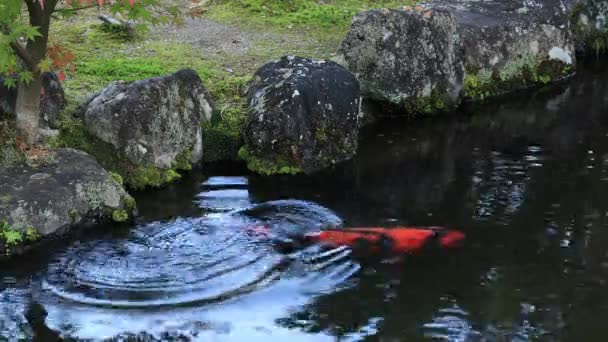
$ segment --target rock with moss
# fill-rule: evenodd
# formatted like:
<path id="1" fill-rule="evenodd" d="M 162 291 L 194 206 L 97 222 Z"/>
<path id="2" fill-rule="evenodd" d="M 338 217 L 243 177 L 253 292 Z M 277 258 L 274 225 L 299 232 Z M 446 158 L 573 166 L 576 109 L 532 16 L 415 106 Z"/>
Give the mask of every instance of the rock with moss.
<path id="1" fill-rule="evenodd" d="M 133 217 L 136 210 L 134 200 L 126 192 L 121 184 L 86 153 L 71 149 L 54 150 L 54 162 L 34 167 L 24 167 L 0 170 L 0 220 L 5 222 L 0 229 L 0 250 L 18 252 L 21 246 L 43 238 L 67 232 L 74 228 L 87 226 L 106 221 L 118 220 L 123 222 Z"/>
<path id="2" fill-rule="evenodd" d="M 596 54 L 605 53 L 608 48 L 608 1 L 604 0 L 570 0 L 571 21 L 571 27 L 574 32 L 578 51 L 583 53 L 592 54 Z"/>
<path id="3" fill-rule="evenodd" d="M 457 105 L 465 97 L 478 100 L 515 90 L 549 83 L 563 78 L 573 73 L 575 64 L 575 51 L 574 36 L 570 29 L 569 8 L 560 0 L 510 0 L 500 1 L 437 0 L 427 3 L 395 10 L 377 10 L 360 13 L 355 19 L 340 51 L 345 64 L 360 77 L 365 92 L 369 97 L 398 104 L 408 112 L 432 112 Z"/>
<path id="4" fill-rule="evenodd" d="M 185 69 L 167 76 L 138 81 L 133 83 L 115 82 L 111 84 L 90 101 L 84 114 L 84 121 L 87 131 L 101 141 L 112 146 L 120 156 L 125 157 L 132 165 L 145 169 L 154 168 L 156 172 L 162 173 L 173 168 L 178 163 L 180 169 L 189 168 L 191 163 L 198 163 L 202 158 L 202 133 L 201 123 L 210 119 L 213 111 L 213 102 L 201 80 L 194 70 Z M 185 160 L 177 160 L 185 155 Z"/>
<path id="5" fill-rule="evenodd" d="M 50 72 L 44 72 L 42 75 L 42 89 L 40 99 L 40 127 L 45 128 L 54 128 L 60 112 L 65 106 L 66 102 L 63 88 L 56 73 Z M 4 79 L 0 76 L 0 118 L 3 114 L 14 114 L 16 101 L 18 93 L 16 87 L 9 88 L 5 86 Z"/>
<path id="6" fill-rule="evenodd" d="M 379 101 L 391 103 L 410 113 L 429 113 L 452 108 L 459 104 L 461 99 L 465 71 L 463 57 L 464 51 L 462 43 L 457 31 L 457 24 L 455 16 L 447 10 L 426 11 L 419 7 L 413 8 L 407 7 L 400 9 L 383 9 L 361 12 L 354 18 L 348 34 L 342 42 L 339 53 L 338 61 L 356 74 L 360 80 L 364 96 Z"/>
<path id="7" fill-rule="evenodd" d="M 464 0 L 454 1 L 438 0 L 424 6 L 430 10 L 440 9 L 450 11 L 456 18 L 458 25 L 458 33 L 461 37 L 465 52 L 465 94 L 467 98 L 478 100 L 512 91 L 549 83 L 563 78 L 573 73 L 575 64 L 575 49 L 574 38 L 569 28 L 569 15 L 568 10 L 561 0 L 509 0 L 497 2 L 475 2 Z"/>
<path id="8" fill-rule="evenodd" d="M 249 109 L 244 138 L 247 147 L 241 150 L 240 157 L 246 160 L 250 169 L 263 174 L 313 172 L 350 158 L 356 154 L 361 100 L 360 87 L 356 77 L 343 67 L 331 61 L 317 60 L 289 56 L 263 66 L 256 72 L 248 91 Z"/>

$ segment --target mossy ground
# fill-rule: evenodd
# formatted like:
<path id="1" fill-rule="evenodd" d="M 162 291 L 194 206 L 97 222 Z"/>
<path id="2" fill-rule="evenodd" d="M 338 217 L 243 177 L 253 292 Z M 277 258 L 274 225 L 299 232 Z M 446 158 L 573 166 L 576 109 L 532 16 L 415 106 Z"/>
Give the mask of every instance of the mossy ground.
<path id="1" fill-rule="evenodd" d="M 345 34 L 353 17 L 360 11 L 379 8 L 395 8 L 413 4 L 418 1 L 406 0 L 331 0 L 324 1 L 306 0 L 277 1 L 273 0 L 215 0 L 209 5 L 207 15 L 216 20 L 238 23 L 242 26 L 268 30 L 280 30 L 284 32 L 301 33 L 318 41 L 320 46 L 337 46 Z"/>

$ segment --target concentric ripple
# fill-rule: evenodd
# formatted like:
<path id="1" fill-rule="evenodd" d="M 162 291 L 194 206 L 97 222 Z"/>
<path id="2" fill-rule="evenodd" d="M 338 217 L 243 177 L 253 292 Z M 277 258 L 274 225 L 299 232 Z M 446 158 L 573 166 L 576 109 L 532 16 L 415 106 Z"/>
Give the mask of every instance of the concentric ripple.
<path id="1" fill-rule="evenodd" d="M 275 201 L 225 213 L 220 213 L 201 218 L 182 218 L 169 222 L 155 222 L 134 229 L 129 238 L 86 242 L 72 247 L 50 263 L 43 287 L 61 299 L 88 305 L 117 308 L 136 308 L 201 305 L 226 300 L 264 287 L 282 277 L 294 277 L 309 276 L 311 272 L 332 274 L 344 278 L 355 272 L 359 267 L 348 258 L 349 251 L 337 250 L 328 254 L 321 254 L 313 248 L 288 255 L 277 252 L 268 238 L 248 234 L 247 228 L 263 224 L 281 233 L 341 223 L 338 217 L 328 210 L 312 203 L 300 201 Z"/>

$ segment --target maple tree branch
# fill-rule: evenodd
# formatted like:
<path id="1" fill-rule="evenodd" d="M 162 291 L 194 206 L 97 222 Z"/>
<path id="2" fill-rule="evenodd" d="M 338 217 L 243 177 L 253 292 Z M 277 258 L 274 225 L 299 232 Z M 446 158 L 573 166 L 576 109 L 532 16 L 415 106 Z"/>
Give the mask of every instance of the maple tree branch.
<path id="1" fill-rule="evenodd" d="M 20 43 L 16 42 L 14 42 L 9 43 L 9 44 L 12 49 L 15 53 L 25 64 L 27 68 L 31 71 L 38 74 L 39 70 L 38 65 L 35 63 L 32 57 Z"/>

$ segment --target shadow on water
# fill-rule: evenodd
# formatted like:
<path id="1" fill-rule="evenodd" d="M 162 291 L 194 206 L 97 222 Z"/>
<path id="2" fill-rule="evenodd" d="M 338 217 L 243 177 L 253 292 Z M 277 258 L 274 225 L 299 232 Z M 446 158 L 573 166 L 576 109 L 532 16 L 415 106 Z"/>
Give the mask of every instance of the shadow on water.
<path id="1" fill-rule="evenodd" d="M 316 176 L 272 177 L 245 176 L 241 166 L 228 165 L 196 172 L 171 188 L 136 194 L 142 216 L 137 227 L 117 229 L 74 241 L 0 271 L 0 336 L 9 341 L 31 334 L 32 316 L 40 318 L 46 310 L 45 325 L 62 334 L 82 338 L 138 335 L 147 340 L 241 340 L 408 340 L 434 339 L 454 341 L 605 341 L 608 337 L 602 323 L 608 314 L 608 252 L 608 69 L 599 64 L 585 65 L 571 82 L 506 97 L 489 104 L 467 104 L 459 115 L 408 122 L 394 119 L 379 122 L 363 130 L 358 157 Z M 458 253 L 411 258 L 402 264 L 376 263 L 360 267 L 346 249 L 324 254 L 312 247 L 294 255 L 277 252 L 268 241 L 241 228 L 268 223 L 279 230 L 316 229 L 321 223 L 348 226 L 371 225 L 443 225 L 465 231 L 469 241 Z M 39 303 L 38 314 L 25 315 L 31 302 Z"/>

